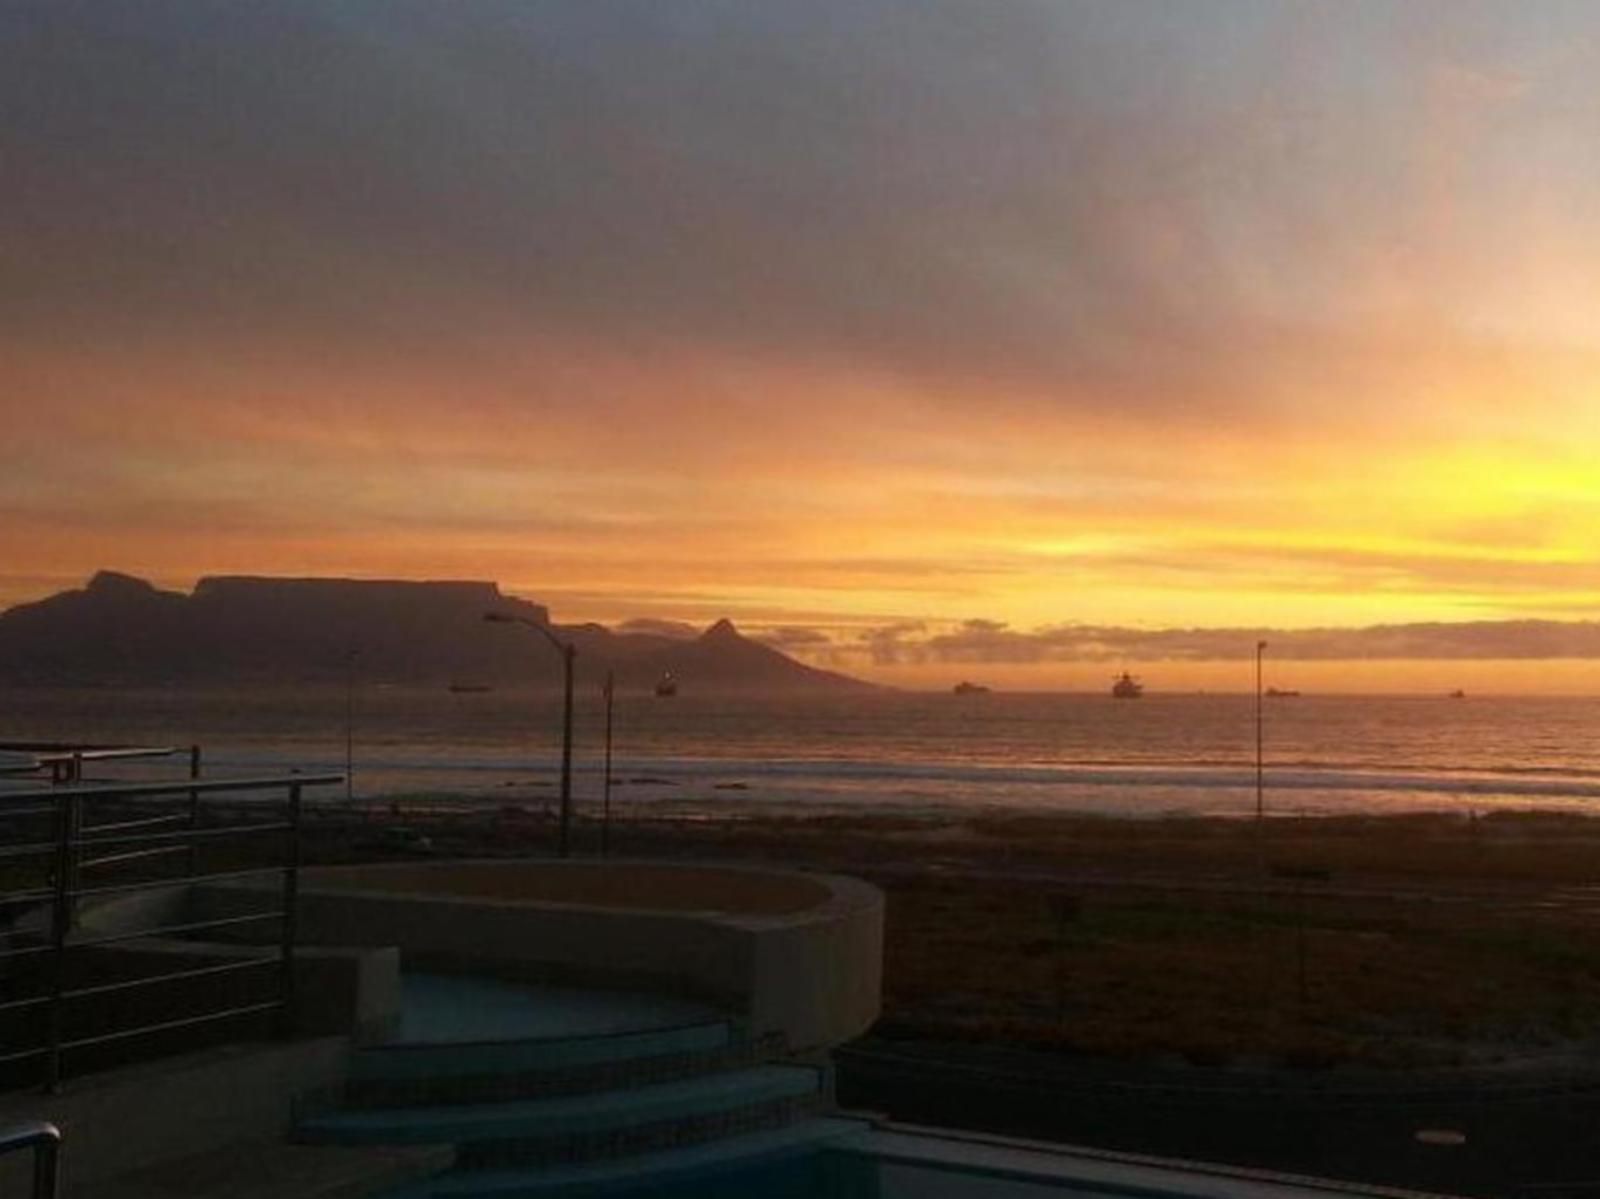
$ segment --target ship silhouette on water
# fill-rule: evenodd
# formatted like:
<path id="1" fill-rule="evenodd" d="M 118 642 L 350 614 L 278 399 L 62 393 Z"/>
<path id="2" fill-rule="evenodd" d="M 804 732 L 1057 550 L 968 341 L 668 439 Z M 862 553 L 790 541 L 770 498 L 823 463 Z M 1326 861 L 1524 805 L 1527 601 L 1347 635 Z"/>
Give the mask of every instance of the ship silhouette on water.
<path id="1" fill-rule="evenodd" d="M 1129 699 L 1140 698 L 1143 693 L 1143 684 L 1128 672 L 1124 671 L 1114 682 L 1111 693 L 1114 698 L 1123 699 Z"/>

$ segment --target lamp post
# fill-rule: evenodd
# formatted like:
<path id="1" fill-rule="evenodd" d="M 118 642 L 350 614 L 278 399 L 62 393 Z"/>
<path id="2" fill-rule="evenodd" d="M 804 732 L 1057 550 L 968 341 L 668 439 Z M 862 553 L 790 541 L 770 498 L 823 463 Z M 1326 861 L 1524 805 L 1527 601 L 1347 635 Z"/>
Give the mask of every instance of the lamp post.
<path id="1" fill-rule="evenodd" d="M 605 742 L 602 819 L 600 849 L 602 858 L 609 856 L 609 824 L 612 783 L 612 755 L 614 688 L 614 674 L 608 670 L 603 692 L 605 703 Z"/>
<path id="2" fill-rule="evenodd" d="M 570 847 L 574 667 L 576 649 L 574 645 L 555 636 L 546 625 L 523 617 L 501 612 L 489 611 L 484 614 L 484 620 L 493 623 L 512 623 L 524 625 L 537 631 L 563 656 L 564 672 L 563 732 L 558 853 L 561 858 L 569 857 Z"/>
<path id="3" fill-rule="evenodd" d="M 1262 664 L 1263 654 L 1268 642 L 1264 640 L 1258 640 L 1255 653 L 1256 686 L 1255 701 L 1256 785 L 1256 819 L 1260 822 L 1264 817 L 1263 750 Z"/>
<path id="4" fill-rule="evenodd" d="M 345 767 L 346 799 L 348 804 L 353 803 L 353 744 L 354 698 L 358 652 L 355 648 L 346 651 L 345 730 Z"/>

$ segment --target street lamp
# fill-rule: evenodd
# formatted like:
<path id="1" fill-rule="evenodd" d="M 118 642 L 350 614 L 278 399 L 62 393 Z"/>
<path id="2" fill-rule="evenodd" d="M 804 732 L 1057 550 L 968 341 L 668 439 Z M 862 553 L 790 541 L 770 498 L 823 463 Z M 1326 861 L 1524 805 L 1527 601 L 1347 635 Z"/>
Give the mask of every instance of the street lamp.
<path id="1" fill-rule="evenodd" d="M 1262 663 L 1263 654 L 1267 644 L 1266 640 L 1258 640 L 1255 653 L 1256 681 L 1255 712 L 1256 758 L 1256 818 L 1259 822 L 1264 816 L 1263 757 Z"/>
<path id="2" fill-rule="evenodd" d="M 602 858 L 609 856 L 609 825 L 612 782 L 613 718 L 614 698 L 614 673 L 608 670 L 603 690 L 605 705 L 605 739 L 602 818 L 600 850 Z"/>
<path id="3" fill-rule="evenodd" d="M 564 706 L 562 759 L 560 788 L 559 857 L 569 857 L 570 846 L 574 663 L 577 649 L 574 645 L 555 636 L 546 625 L 526 618 L 498 611 L 489 611 L 484 614 L 483 620 L 493 623 L 512 623 L 524 625 L 537 631 L 561 653 L 564 665 Z"/>
<path id="4" fill-rule="evenodd" d="M 345 775 L 347 804 L 353 803 L 353 745 L 354 699 L 357 663 L 359 655 L 357 649 L 351 648 L 346 651 L 345 708 Z"/>

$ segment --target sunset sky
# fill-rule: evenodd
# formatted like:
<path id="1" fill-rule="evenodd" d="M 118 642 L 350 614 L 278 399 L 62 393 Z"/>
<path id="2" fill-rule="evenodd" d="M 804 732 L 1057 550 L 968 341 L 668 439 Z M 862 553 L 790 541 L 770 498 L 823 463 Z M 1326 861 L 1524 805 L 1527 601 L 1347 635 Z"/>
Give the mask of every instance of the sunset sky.
<path id="1" fill-rule="evenodd" d="M 932 682 L 992 660 L 1005 680 L 1098 681 L 1106 663 L 1050 637 L 1069 627 L 1265 629 L 1600 617 L 1600 5 L 1562 2 L 1199 0 L 277 0 L 270 4 L 10 0 L 0 23 L 0 606 L 40 597 L 111 566 L 177 588 L 218 573 L 493 579 L 571 619 L 736 620 L 818 660 Z M 1600 690 L 1600 647 L 1563 666 L 1496 675 L 1508 687 Z M 1013 653 L 939 653 L 938 637 L 1014 635 Z M 1359 680 L 1399 685 L 1411 645 Z M 1222 686 L 1240 665 L 1195 666 L 1187 681 Z M 1466 657 L 1512 657 L 1489 625 Z"/>

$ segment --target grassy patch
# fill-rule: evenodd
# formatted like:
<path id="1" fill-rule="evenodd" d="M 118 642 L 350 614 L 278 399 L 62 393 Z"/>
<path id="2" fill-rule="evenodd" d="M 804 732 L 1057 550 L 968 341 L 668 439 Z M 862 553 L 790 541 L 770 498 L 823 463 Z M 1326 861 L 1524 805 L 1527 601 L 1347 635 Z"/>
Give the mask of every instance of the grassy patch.
<path id="1" fill-rule="evenodd" d="M 1600 933 L 1581 925 L 1472 912 L 1394 911 L 1394 903 L 1316 896 L 1244 900 L 1194 895 L 1096 895 L 1081 902 L 1076 918 L 1062 923 L 1038 891 L 990 879 L 921 881 L 889 877 L 886 1029 L 907 1034 L 1013 1042 L 1099 1055 L 1169 1056 L 1191 1061 L 1410 1066 L 1489 1061 L 1600 1034 Z"/>

